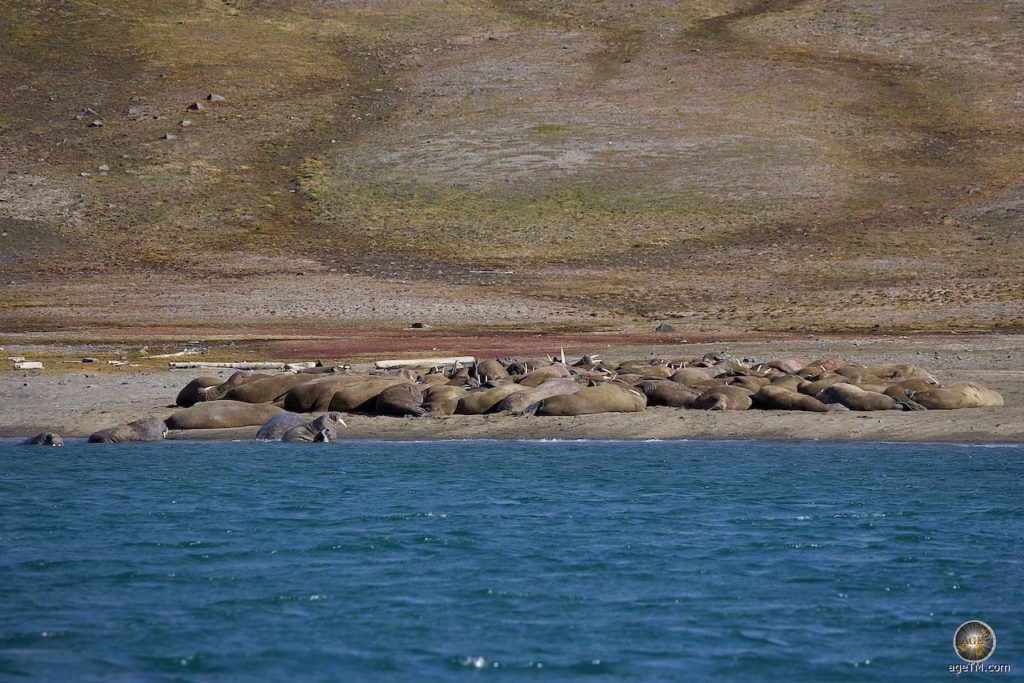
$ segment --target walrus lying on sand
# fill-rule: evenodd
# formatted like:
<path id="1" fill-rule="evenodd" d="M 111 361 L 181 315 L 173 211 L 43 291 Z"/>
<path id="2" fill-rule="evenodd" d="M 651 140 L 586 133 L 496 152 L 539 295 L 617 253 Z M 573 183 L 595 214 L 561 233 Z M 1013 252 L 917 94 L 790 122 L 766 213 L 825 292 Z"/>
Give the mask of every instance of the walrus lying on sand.
<path id="1" fill-rule="evenodd" d="M 157 441 L 165 438 L 168 430 L 164 420 L 158 417 L 151 417 L 134 421 L 130 423 L 95 432 L 87 438 L 89 443 L 119 443 Z"/>
<path id="2" fill-rule="evenodd" d="M 226 400 L 198 403 L 192 407 L 176 412 L 167 419 L 165 424 L 172 429 L 202 429 L 229 428 L 262 425 L 274 415 L 283 412 L 281 408 L 272 404 L 255 404 Z"/>

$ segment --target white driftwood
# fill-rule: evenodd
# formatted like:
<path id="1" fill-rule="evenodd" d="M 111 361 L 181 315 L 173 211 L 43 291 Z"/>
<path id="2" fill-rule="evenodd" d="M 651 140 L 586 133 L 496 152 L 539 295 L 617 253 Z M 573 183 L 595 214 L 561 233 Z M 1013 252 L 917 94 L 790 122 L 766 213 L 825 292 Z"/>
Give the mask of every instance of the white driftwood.
<path id="1" fill-rule="evenodd" d="M 32 369 L 43 369 L 43 363 L 36 361 L 26 361 L 24 362 L 16 362 L 14 365 L 15 369 L 23 370 Z"/>
<path id="2" fill-rule="evenodd" d="M 151 359 L 157 359 L 177 357 L 192 355 L 200 355 L 203 351 L 196 349 L 186 349 L 180 352 L 154 355 L 147 357 Z"/>
<path id="3" fill-rule="evenodd" d="M 386 369 L 417 366 L 431 366 L 452 365 L 458 363 L 470 364 L 476 362 L 476 358 L 471 356 L 460 356 L 458 357 L 441 357 L 400 360 L 383 360 L 375 362 L 375 367 L 379 369 Z"/>
<path id="4" fill-rule="evenodd" d="M 21 356 L 11 356 L 13 357 L 8 357 L 8 360 L 12 362 L 17 363 L 25 361 L 25 357 Z"/>
<path id="5" fill-rule="evenodd" d="M 310 369 L 318 366 L 316 361 L 307 361 L 309 362 L 289 363 L 285 365 L 285 369 L 290 372 L 297 373 L 303 370 Z"/>
<path id="6" fill-rule="evenodd" d="M 221 362 L 194 361 L 190 362 L 168 362 L 170 369 L 211 368 L 245 370 L 286 370 L 286 364 L 282 362 Z"/>

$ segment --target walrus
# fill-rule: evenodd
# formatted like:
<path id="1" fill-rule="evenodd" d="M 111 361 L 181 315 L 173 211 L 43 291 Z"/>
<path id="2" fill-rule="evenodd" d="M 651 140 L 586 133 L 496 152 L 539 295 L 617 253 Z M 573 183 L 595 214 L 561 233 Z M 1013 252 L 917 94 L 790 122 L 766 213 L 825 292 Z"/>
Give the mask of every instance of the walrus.
<path id="1" fill-rule="evenodd" d="M 751 375 L 739 375 L 731 378 L 727 383 L 731 386 L 738 386 L 752 392 L 756 392 L 761 388 L 770 384 L 770 380 L 766 377 Z"/>
<path id="2" fill-rule="evenodd" d="M 751 396 L 752 404 L 754 408 L 769 410 L 794 410 L 816 412 L 831 412 L 839 409 L 838 404 L 826 404 L 813 397 L 775 385 L 769 385 L 761 388 Z"/>
<path id="3" fill-rule="evenodd" d="M 353 385 L 385 378 L 377 377 L 370 378 L 364 375 L 338 375 L 319 378 L 313 381 L 294 386 L 284 395 L 283 406 L 288 411 L 300 413 L 308 413 L 328 410 L 335 393 L 343 388 Z M 394 378 L 388 381 L 395 383 L 406 381 L 400 378 Z"/>
<path id="4" fill-rule="evenodd" d="M 343 412 L 363 411 L 370 412 L 374 410 L 376 398 L 386 389 L 396 385 L 409 384 L 408 379 L 399 376 L 374 378 L 339 388 L 331 398 L 327 408 L 332 411 Z"/>
<path id="5" fill-rule="evenodd" d="M 572 416 L 613 412 L 639 412 L 646 408 L 647 399 L 644 393 L 634 387 L 614 381 L 588 387 L 584 387 L 571 394 L 556 395 L 539 402 L 538 408 L 526 411 L 549 416 Z"/>
<path id="6" fill-rule="evenodd" d="M 527 390 L 529 387 L 514 383 L 489 388 L 468 391 L 460 400 L 455 413 L 466 415 L 480 415 L 488 412 L 498 403 L 507 397 L 515 393 Z"/>
<path id="7" fill-rule="evenodd" d="M 268 376 L 261 374 L 254 374 L 242 371 L 237 371 L 231 375 L 228 379 L 217 385 L 203 388 L 199 390 L 199 394 L 198 401 L 207 401 L 218 400 L 222 398 L 231 390 L 244 384 L 251 382 L 255 382 Z"/>
<path id="8" fill-rule="evenodd" d="M 419 417 L 425 415 L 427 411 L 423 406 L 424 396 L 420 388 L 413 384 L 405 383 L 387 387 L 376 396 L 374 407 L 376 413 L 380 415 L 401 416 L 412 416 Z"/>
<path id="9" fill-rule="evenodd" d="M 488 412 L 494 413 L 507 412 L 513 415 L 524 415 L 529 407 L 537 405 L 542 400 L 552 396 L 575 393 L 584 386 L 572 378 L 558 378 L 547 380 L 536 386 L 512 394 L 506 397 L 493 406 Z"/>
<path id="10" fill-rule="evenodd" d="M 224 400 L 230 400 L 248 403 L 271 403 L 282 397 L 294 387 L 306 383 L 318 381 L 318 377 L 295 373 L 287 373 L 263 377 L 255 381 L 249 381 L 230 389 L 222 394 Z"/>
<path id="11" fill-rule="evenodd" d="M 475 370 L 477 378 L 481 381 L 488 379 L 492 379 L 507 378 L 509 374 L 504 365 L 495 359 L 486 359 L 477 364 Z"/>
<path id="12" fill-rule="evenodd" d="M 904 410 L 905 406 L 901 405 L 898 401 L 884 394 L 867 391 L 855 385 L 844 382 L 840 382 L 825 388 L 814 397 L 825 403 L 839 403 L 854 411 L 897 410 Z"/>
<path id="13" fill-rule="evenodd" d="M 798 391 L 798 387 L 804 380 L 794 375 L 786 375 L 772 380 L 771 385 L 790 390 L 791 391 Z"/>
<path id="14" fill-rule="evenodd" d="M 200 401 L 205 400 L 205 396 L 200 390 L 220 385 L 224 381 L 220 378 L 215 376 L 200 376 L 190 381 L 181 389 L 176 398 L 175 405 L 186 408 L 191 406 Z"/>
<path id="15" fill-rule="evenodd" d="M 767 365 L 770 368 L 776 369 L 788 374 L 793 374 L 798 372 L 807 366 L 807 362 L 803 360 L 793 359 L 777 359 L 768 362 Z"/>
<path id="16" fill-rule="evenodd" d="M 671 381 L 691 386 L 697 383 L 709 380 L 723 373 L 712 368 L 690 367 L 685 367 L 674 372 L 669 378 Z"/>
<path id="17" fill-rule="evenodd" d="M 307 424 L 311 420 L 306 416 L 286 411 L 277 414 L 273 416 L 261 426 L 256 435 L 256 440 L 267 441 L 275 441 L 280 440 L 287 431 L 293 428 Z"/>
<path id="18" fill-rule="evenodd" d="M 693 408 L 707 410 L 747 410 L 752 406 L 751 391 L 737 386 L 726 385 L 708 388 L 694 401 Z"/>
<path id="19" fill-rule="evenodd" d="M 935 388 L 924 391 L 915 391 L 911 393 L 911 398 L 918 403 L 931 410 L 942 410 L 987 407 L 1002 407 L 1004 403 L 1003 397 L 997 392 L 978 382 L 967 381 L 953 383 L 944 388 Z"/>
<path id="20" fill-rule="evenodd" d="M 322 442 L 333 443 L 337 441 L 337 429 L 339 425 L 343 427 L 347 426 L 338 412 L 329 412 L 305 424 L 291 428 L 282 437 L 282 442 Z"/>
<path id="21" fill-rule="evenodd" d="M 451 415 L 455 414 L 460 400 L 466 395 L 467 391 L 463 386 L 433 385 L 425 390 L 423 405 L 429 415 L 434 416 Z"/>
<path id="22" fill-rule="evenodd" d="M 166 423 L 169 428 L 178 430 L 197 429 L 229 428 L 262 425 L 276 414 L 283 412 L 281 408 L 272 404 L 254 404 L 223 399 L 218 401 L 199 403 L 189 408 L 177 412 L 167 418 Z"/>
<path id="23" fill-rule="evenodd" d="M 95 432 L 88 437 L 88 443 L 116 443 L 156 441 L 164 439 L 168 431 L 165 421 L 157 416 L 138 420 L 122 425 Z"/>
<path id="24" fill-rule="evenodd" d="M 557 363 L 539 368 L 517 379 L 517 383 L 524 387 L 534 387 L 549 379 L 563 378 L 570 376 L 570 371 L 567 365 Z"/>
<path id="25" fill-rule="evenodd" d="M 900 364 L 896 365 L 879 366 L 871 369 L 881 378 L 890 381 L 920 380 L 932 385 L 939 385 L 937 378 L 925 368 L 919 366 L 907 364 Z"/>
<path id="26" fill-rule="evenodd" d="M 683 408 L 692 408 L 695 400 L 700 396 L 702 392 L 681 383 L 666 379 L 648 379 L 635 382 L 634 386 L 641 390 L 647 397 L 647 406 L 665 406 Z"/>
<path id="27" fill-rule="evenodd" d="M 798 391 L 807 395 L 815 396 L 828 387 L 840 383 L 849 383 L 846 378 L 840 375 L 829 372 L 830 373 L 819 373 L 818 378 L 813 381 L 804 382 L 798 385 Z"/>
<path id="28" fill-rule="evenodd" d="M 62 437 L 57 434 L 50 432 L 45 432 L 24 440 L 19 444 L 28 446 L 33 445 L 39 445 L 56 447 L 60 447 L 64 445 Z"/>

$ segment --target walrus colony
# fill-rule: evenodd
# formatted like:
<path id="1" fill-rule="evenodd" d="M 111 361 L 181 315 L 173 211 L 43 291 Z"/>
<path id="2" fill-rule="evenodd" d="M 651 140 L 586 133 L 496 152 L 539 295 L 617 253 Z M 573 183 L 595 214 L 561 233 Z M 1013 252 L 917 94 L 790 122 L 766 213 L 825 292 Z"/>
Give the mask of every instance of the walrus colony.
<path id="1" fill-rule="evenodd" d="M 572 416 L 611 412 L 638 412 L 652 405 L 694 410 L 794 410 L 815 412 L 892 410 L 913 411 L 1003 406 L 1002 396 L 978 382 L 958 382 L 945 386 L 926 369 L 915 365 L 865 366 L 848 360 L 825 358 L 810 362 L 789 358 L 754 364 L 725 354 L 708 354 L 700 358 L 649 359 L 609 363 L 587 355 L 574 363 L 489 358 L 474 364 L 397 369 L 356 373 L 345 367 L 316 367 L 299 372 L 273 375 L 237 372 L 226 380 L 213 376 L 196 377 L 182 388 L 175 401 L 182 409 L 166 419 L 151 417 L 97 431 L 88 441 L 108 443 L 161 440 L 171 431 L 261 426 L 257 439 L 309 442 L 335 442 L 344 413 L 413 417 L 502 413 L 523 416 Z M 26 440 L 25 445 L 61 445 L 60 436 L 48 433 Z"/>

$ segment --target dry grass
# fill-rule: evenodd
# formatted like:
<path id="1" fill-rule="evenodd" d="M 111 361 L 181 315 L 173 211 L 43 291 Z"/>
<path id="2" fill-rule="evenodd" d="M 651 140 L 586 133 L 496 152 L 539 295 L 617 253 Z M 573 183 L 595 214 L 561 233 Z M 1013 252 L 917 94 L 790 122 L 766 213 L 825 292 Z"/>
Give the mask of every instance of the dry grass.
<path id="1" fill-rule="evenodd" d="M 416 291 L 443 289 L 471 297 L 506 297 L 512 305 L 564 301 L 567 326 L 590 320 L 592 313 L 628 326 L 667 318 L 692 327 L 785 330 L 1017 329 L 1023 325 L 1024 147 L 1021 127 L 1024 9 L 1004 2 L 781 0 L 651 2 L 544 0 L 439 3 L 433 0 L 125 2 L 12 2 L 6 4 L 0 34 L 0 148 L 9 169 L 0 179 L 1 242 L 0 325 L 65 330 L 102 323 L 145 322 L 160 314 L 159 288 L 143 287 L 137 297 L 107 294 L 99 286 L 113 276 L 160 277 L 202 289 L 223 278 L 272 287 L 268 280 L 306 271 L 369 274 Z M 258 304 L 240 297 L 196 304 L 196 318 L 243 323 L 260 317 Z M 211 91 L 227 97 L 194 113 L 185 108 Z M 103 128 L 73 118 L 85 106 L 97 110 Z M 465 323 L 454 308 L 445 320 Z"/>

